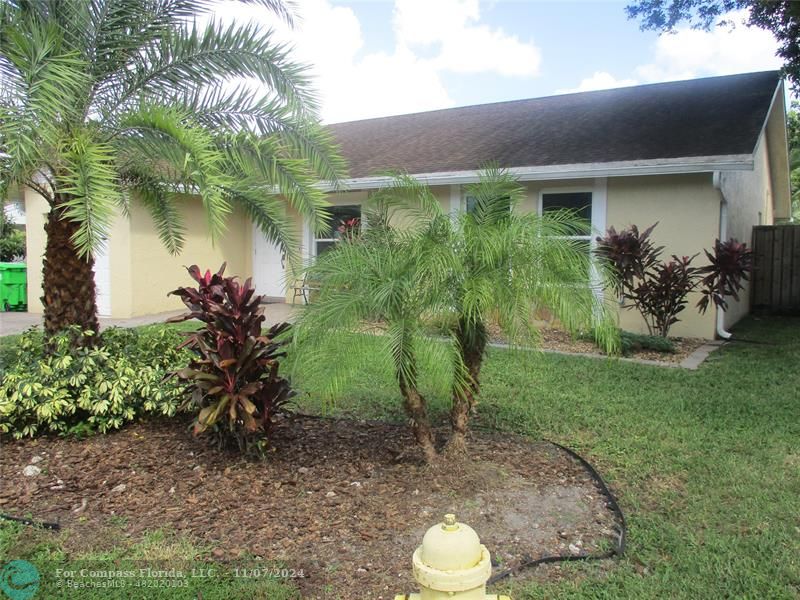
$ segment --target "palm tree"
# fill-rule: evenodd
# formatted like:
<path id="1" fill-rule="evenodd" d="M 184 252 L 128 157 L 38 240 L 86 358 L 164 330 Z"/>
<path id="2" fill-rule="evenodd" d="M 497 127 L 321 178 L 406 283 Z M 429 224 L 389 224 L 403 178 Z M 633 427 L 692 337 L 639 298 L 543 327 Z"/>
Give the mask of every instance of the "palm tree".
<path id="1" fill-rule="evenodd" d="M 199 194 L 213 241 L 223 234 L 228 213 L 238 204 L 271 240 L 281 245 L 291 256 L 296 244 L 286 214 L 287 204 L 319 226 L 324 220 L 324 197 L 313 185 L 320 179 L 336 181 L 343 165 L 317 120 L 315 98 L 302 68 L 290 60 L 289 49 L 253 24 L 226 25 L 213 21 L 202 27 L 195 21 L 210 10 L 211 2 L 201 0 L 0 0 L 0 154 L 3 187 L 28 186 L 43 196 L 49 205 L 43 275 L 45 330 L 51 333 L 73 324 L 96 331 L 97 324 L 92 254 L 101 246 L 117 213 L 126 213 L 132 201 L 139 201 L 150 211 L 161 240 L 170 253 L 180 253 L 186 232 L 176 205 L 179 195 Z M 267 8 L 291 24 L 292 17 L 282 0 L 250 0 Z M 257 86 L 224 84 L 230 78 L 250 78 Z"/>
<path id="2" fill-rule="evenodd" d="M 419 253 L 428 253 L 430 258 L 443 255 L 443 247 L 434 243 L 433 239 L 408 230 L 389 227 L 390 215 L 386 204 L 376 202 L 365 216 L 369 228 L 340 242 L 335 249 L 324 252 L 308 270 L 307 278 L 320 286 L 320 292 L 301 314 L 295 324 L 295 365 L 301 365 L 305 374 L 313 379 L 323 378 L 329 382 L 328 393 L 336 395 L 346 380 L 362 371 L 365 364 L 378 364 L 395 378 L 416 440 L 428 462 L 433 462 L 437 456 L 425 398 L 420 389 L 422 365 L 434 374 L 432 378 L 444 390 L 452 389 L 453 365 L 458 359 L 454 344 L 432 344 L 421 316 L 439 303 L 438 289 L 426 286 L 419 264 Z M 402 188 L 403 193 L 430 193 L 426 187 L 410 184 Z M 379 336 L 367 335 L 378 330 Z"/>
<path id="3" fill-rule="evenodd" d="M 450 452 L 465 452 L 469 417 L 480 392 L 480 375 L 487 348 L 489 323 L 495 319 L 511 344 L 535 344 L 537 334 L 531 319 L 538 310 L 546 310 L 569 331 L 591 330 L 599 343 L 609 351 L 614 351 L 618 344 L 618 335 L 612 311 L 590 283 L 592 271 L 601 268 L 592 263 L 586 242 L 578 239 L 588 226 L 569 211 L 559 211 L 541 216 L 534 213 L 522 214 L 515 209 L 525 197 L 525 190 L 510 173 L 495 167 L 488 167 L 480 173 L 479 182 L 466 186 L 465 193 L 471 205 L 454 223 L 452 258 L 448 261 L 425 262 L 426 280 L 439 282 L 441 292 L 448 297 L 445 314 L 439 317 L 451 323 L 469 385 L 456 387 L 452 390 Z M 441 219 L 441 208 L 438 202 L 427 206 L 434 223 Z M 596 272 L 598 281 L 604 279 Z"/>
<path id="4" fill-rule="evenodd" d="M 361 236 L 325 254 L 308 272 L 321 285 L 321 294 L 301 315 L 298 363 L 320 375 L 324 369 L 334 392 L 346 376 L 353 376 L 365 362 L 378 362 L 394 372 L 418 441 L 429 461 L 436 457 L 423 397 L 419 392 L 420 364 L 424 362 L 430 381 L 445 387 L 452 398 L 450 452 L 458 455 L 465 450 L 469 416 L 480 390 L 480 373 L 487 349 L 489 321 L 496 319 L 512 343 L 535 342 L 536 331 L 530 320 L 535 310 L 546 307 L 568 330 L 589 329 L 611 351 L 616 345 L 616 331 L 611 312 L 590 285 L 591 260 L 586 247 L 573 237 L 586 225 L 566 211 L 542 216 L 513 211 L 524 196 L 524 189 L 505 171 L 491 167 L 483 171 L 479 182 L 466 188 L 471 209 L 456 218 L 446 214 L 430 189 L 406 175 L 397 176 L 394 184 L 373 194 L 371 201 L 377 208 L 367 218 L 368 228 Z M 447 323 L 448 335 L 444 342 L 431 336 L 430 322 Z M 375 338 L 358 333 L 365 324 L 379 324 L 385 335 Z M 402 229 L 389 225 L 404 222 Z"/>

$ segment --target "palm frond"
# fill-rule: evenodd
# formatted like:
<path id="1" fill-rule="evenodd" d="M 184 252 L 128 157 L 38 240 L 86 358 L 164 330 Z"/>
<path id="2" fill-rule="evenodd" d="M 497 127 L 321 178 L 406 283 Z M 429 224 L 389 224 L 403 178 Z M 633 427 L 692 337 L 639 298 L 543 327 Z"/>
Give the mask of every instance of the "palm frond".
<path id="1" fill-rule="evenodd" d="M 196 123 L 221 134 L 226 133 L 251 132 L 260 135 L 268 136 L 298 126 L 298 121 L 291 108 L 278 98 L 262 92 L 257 92 L 245 85 L 240 85 L 229 88 L 216 84 L 205 88 L 189 88 L 167 99 L 166 103 L 185 113 L 190 114 Z"/>
<path id="2" fill-rule="evenodd" d="M 291 124 L 280 129 L 277 133 L 285 147 L 292 156 L 301 157 L 307 161 L 317 179 L 325 181 L 335 189 L 341 189 L 341 179 L 345 174 L 347 166 L 330 131 L 312 119 L 305 119 L 299 123 Z"/>
<path id="3" fill-rule="evenodd" d="M 149 105 L 128 114 L 122 119 L 122 130 L 115 143 L 124 160 L 134 164 L 137 172 L 146 172 L 148 165 L 156 173 L 165 175 L 184 187 L 183 192 L 199 194 L 203 204 L 212 241 L 224 233 L 226 217 L 231 211 L 231 207 L 224 194 L 224 189 L 232 179 L 222 171 L 223 158 L 219 152 L 212 134 L 204 128 L 194 126 L 188 116 L 172 108 Z"/>
<path id="4" fill-rule="evenodd" d="M 185 241 L 186 228 L 180 211 L 178 207 L 179 195 L 173 191 L 163 182 L 151 177 L 142 176 L 129 183 L 130 190 L 134 193 L 151 215 L 160 240 L 170 254 L 177 255 L 182 251 Z"/>
<path id="5" fill-rule="evenodd" d="M 378 236 L 352 242 L 344 242 L 318 258 L 316 263 L 308 269 L 308 278 L 321 286 L 320 296 L 302 312 L 297 323 L 296 353 L 307 369 L 325 370 L 330 381 L 329 393 L 335 394 L 343 383 L 362 372 L 366 364 L 376 366 L 386 375 L 416 388 L 423 373 L 428 385 L 438 392 L 447 393 L 454 382 L 454 361 L 458 360 L 458 353 L 453 346 L 453 340 L 431 343 L 422 320 L 429 296 L 426 289 L 418 284 L 420 276 L 413 252 L 413 236 L 405 232 L 388 231 L 386 237 Z M 331 339 L 341 340 L 344 336 L 347 340 L 348 356 L 352 351 L 360 358 L 356 361 L 346 359 L 330 362 Z"/>
<path id="6" fill-rule="evenodd" d="M 274 137 L 257 137 L 252 135 L 240 134 L 226 139 L 222 145 L 225 171 L 231 174 L 234 181 L 244 181 L 251 187 L 255 185 L 261 186 L 264 192 L 273 195 L 280 194 L 288 205 L 308 220 L 315 231 L 321 230 L 327 223 L 327 213 L 323 210 L 328 204 L 324 194 L 317 185 L 318 181 L 312 168 L 305 159 L 293 156 L 292 151 L 282 146 L 280 138 Z"/>
<path id="7" fill-rule="evenodd" d="M 421 228 L 427 227 L 431 220 L 438 218 L 444 215 L 441 205 L 436 197 L 428 186 L 405 172 L 393 171 L 384 174 L 392 178 L 389 184 L 375 191 L 371 197 L 372 202 L 385 205 L 391 211 L 398 211 L 403 214 L 410 227 Z"/>
<path id="8" fill-rule="evenodd" d="M 290 46 L 276 42 L 273 31 L 262 31 L 256 23 L 223 25 L 212 21 L 203 31 L 196 26 L 172 28 L 154 43 L 143 48 L 132 57 L 125 70 L 121 70 L 104 84 L 100 111 L 113 112 L 143 97 L 166 100 L 194 88 L 205 88 L 218 84 L 221 80 L 239 78 L 254 78 L 298 115 L 309 116 L 316 114 L 317 102 L 304 66 L 290 60 Z"/>
<path id="9" fill-rule="evenodd" d="M 6 156 L 4 167 L 5 179 L 23 184 L 33 184 L 36 173 L 56 155 L 60 137 L 57 123 L 74 115 L 75 105 L 87 84 L 84 62 L 77 53 L 64 48 L 62 32 L 53 23 L 43 23 L 30 18 L 2 22 L 0 33 L 0 78 L 2 82 L 0 89 L 0 148 Z"/>
<path id="10" fill-rule="evenodd" d="M 94 142 L 89 135 L 83 133 L 74 136 L 62 153 L 63 163 L 58 178 L 60 193 L 65 195 L 67 199 L 61 203 L 64 218 L 77 223 L 78 227 L 71 240 L 80 256 L 89 256 L 99 248 L 107 237 L 113 220 L 120 193 L 117 183 L 113 149 L 110 145 Z"/>
<path id="11" fill-rule="evenodd" d="M 482 225 L 501 221 L 507 219 L 512 211 L 525 197 L 525 191 L 513 175 L 506 170 L 490 164 L 479 172 L 479 182 L 465 186 L 466 195 L 475 198 L 475 207 L 471 213 L 467 213 L 464 217 Z"/>
<path id="12" fill-rule="evenodd" d="M 269 241 L 278 245 L 286 258 L 290 272 L 295 273 L 299 271 L 299 258 L 297 250 L 299 243 L 298 237 L 294 230 L 294 224 L 287 214 L 285 202 L 268 188 L 256 181 L 243 180 L 226 187 L 226 193 L 231 203 L 239 205 Z"/>

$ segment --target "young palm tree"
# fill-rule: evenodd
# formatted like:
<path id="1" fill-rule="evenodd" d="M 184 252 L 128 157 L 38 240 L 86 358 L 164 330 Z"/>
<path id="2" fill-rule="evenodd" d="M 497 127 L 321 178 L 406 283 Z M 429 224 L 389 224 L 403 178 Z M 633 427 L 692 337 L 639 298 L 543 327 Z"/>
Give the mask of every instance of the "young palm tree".
<path id="1" fill-rule="evenodd" d="M 478 183 L 466 186 L 466 196 L 471 199 L 469 210 L 461 214 L 454 226 L 453 258 L 448 263 L 449 272 L 441 271 L 442 262 L 426 264 L 429 280 L 440 282 L 442 292 L 449 296 L 445 317 L 451 322 L 469 385 L 453 389 L 451 415 L 452 434 L 448 449 L 456 453 L 465 451 L 469 417 L 480 391 L 480 375 L 488 340 L 487 325 L 495 319 L 511 343 L 536 343 L 536 331 L 532 324 L 533 315 L 539 310 L 549 311 L 567 330 L 592 329 L 599 343 L 612 352 L 618 343 L 613 314 L 590 284 L 590 274 L 595 267 L 584 242 L 576 239 L 588 226 L 566 210 L 541 216 L 514 210 L 525 197 L 525 190 L 508 171 L 490 167 L 481 172 Z M 440 220 L 438 203 L 430 206 L 433 219 Z"/>
<path id="2" fill-rule="evenodd" d="M 138 201 L 150 211 L 163 244 L 172 254 L 181 252 L 185 231 L 176 203 L 181 194 L 200 195 L 213 240 L 223 234 L 227 215 L 238 204 L 269 238 L 291 253 L 296 246 L 286 215 L 287 204 L 319 226 L 323 219 L 324 198 L 314 185 L 319 179 L 337 180 L 342 164 L 315 118 L 316 103 L 303 69 L 289 58 L 289 49 L 253 24 L 223 25 L 213 21 L 201 28 L 195 20 L 210 10 L 211 2 L 199 0 L 0 0 L 0 156 L 3 186 L 29 186 L 49 202 L 43 277 L 45 330 L 52 333 L 74 323 L 92 331 L 98 329 L 92 254 L 100 247 L 116 214 Z M 251 0 L 291 23 L 292 17 L 282 0 Z M 250 78 L 259 87 L 223 85 L 229 78 Z"/>
<path id="3" fill-rule="evenodd" d="M 455 218 L 445 213 L 432 191 L 407 176 L 398 176 L 394 184 L 374 194 L 372 201 L 381 207 L 382 218 L 368 218 L 369 230 L 360 238 L 324 255 L 309 271 L 323 290 L 301 317 L 302 336 L 297 337 L 304 369 L 315 364 L 332 372 L 325 373 L 336 387 L 342 373 L 353 375 L 364 362 L 374 362 L 384 355 L 383 365 L 394 369 L 420 444 L 429 460 L 436 457 L 422 395 L 418 393 L 419 364 L 424 355 L 430 379 L 452 395 L 450 452 L 457 454 L 465 450 L 469 416 L 480 390 L 480 374 L 488 342 L 487 324 L 495 318 L 513 343 L 536 341 L 532 318 L 536 309 L 547 308 L 568 330 L 592 329 L 598 339 L 611 351 L 616 343 L 616 330 L 611 313 L 590 285 L 591 260 L 586 247 L 573 238 L 585 225 L 567 211 L 540 216 L 512 210 L 524 196 L 524 190 L 506 171 L 490 168 L 483 172 L 479 182 L 466 188 L 471 210 Z M 376 340 L 356 333 L 366 323 L 381 322 L 386 333 Z M 445 344 L 430 335 L 430 321 L 451 324 Z M 401 212 L 400 219 L 388 219 L 389 211 Z M 387 225 L 391 221 L 406 224 L 399 230 Z"/>
<path id="4" fill-rule="evenodd" d="M 442 247 L 411 231 L 398 230 L 388 226 L 389 216 L 385 205 L 378 204 L 367 214 L 368 229 L 321 255 L 306 275 L 321 287 L 319 294 L 305 309 L 295 324 L 295 361 L 308 374 L 324 378 L 330 383 L 329 392 L 335 395 L 347 378 L 362 372 L 365 364 L 379 364 L 396 379 L 414 435 L 428 462 L 434 461 L 437 456 L 425 398 L 420 389 L 420 372 L 423 365 L 434 374 L 432 378 L 444 391 L 454 387 L 452 364 L 458 360 L 455 344 L 432 344 L 420 316 L 439 304 L 438 290 L 427 286 L 419 266 L 418 255 L 427 251 L 431 257 L 442 255 Z M 375 328 L 379 330 L 380 336 L 367 335 Z M 427 189 L 419 185 L 416 190 L 427 194 Z"/>

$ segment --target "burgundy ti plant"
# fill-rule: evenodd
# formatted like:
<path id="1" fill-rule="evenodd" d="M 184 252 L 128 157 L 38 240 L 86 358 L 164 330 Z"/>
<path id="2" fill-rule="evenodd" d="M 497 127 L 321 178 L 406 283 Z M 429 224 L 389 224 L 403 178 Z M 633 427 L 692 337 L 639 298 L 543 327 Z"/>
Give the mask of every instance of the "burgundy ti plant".
<path id="1" fill-rule="evenodd" d="M 738 292 L 743 289 L 742 281 L 747 281 L 752 262 L 752 251 L 744 244 L 732 239 L 725 242 L 716 241 L 712 252 L 705 251 L 709 264 L 698 268 L 691 264 L 696 255 L 691 257 L 678 257 L 673 255 L 670 261 L 664 263 L 659 259 L 664 247 L 654 245 L 649 237 L 657 223 L 640 232 L 635 225 L 618 232 L 611 226 L 604 237 L 598 237 L 597 255 L 607 263 L 615 277 L 613 284 L 625 308 L 634 308 L 641 314 L 651 335 L 667 337 L 671 326 L 678 321 L 677 315 L 685 309 L 689 293 L 697 289 L 702 295 L 697 304 L 698 310 L 703 314 L 711 303 L 723 310 L 727 309 L 726 295 L 739 300 Z"/>
<path id="2" fill-rule="evenodd" d="M 277 339 L 291 326 L 287 323 L 281 323 L 264 332 L 261 327 L 265 319 L 261 305 L 261 296 L 257 295 L 249 278 L 241 285 L 236 277 L 223 277 L 225 263 L 217 273 L 203 272 L 195 265 L 188 268 L 189 275 L 198 283 L 197 287 L 181 287 L 170 293 L 181 298 L 190 311 L 169 321 L 174 322 L 197 318 L 204 326 L 188 334 L 182 345 L 195 353 L 195 357 L 187 367 L 177 371 L 177 375 L 191 384 L 192 393 L 185 406 L 198 410 L 194 427 L 195 434 L 210 430 L 214 432 L 221 447 L 234 446 L 243 452 L 248 450 L 252 441 L 257 438 L 260 448 L 265 443 L 276 417 L 284 411 L 293 393 L 288 381 L 278 375 L 279 359 L 284 356 L 284 341 Z"/>

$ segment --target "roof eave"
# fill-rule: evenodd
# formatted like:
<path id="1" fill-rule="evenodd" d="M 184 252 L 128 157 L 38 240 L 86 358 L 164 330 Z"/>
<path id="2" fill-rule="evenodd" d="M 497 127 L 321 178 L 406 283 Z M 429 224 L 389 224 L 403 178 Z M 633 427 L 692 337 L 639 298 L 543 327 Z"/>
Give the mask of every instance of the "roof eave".
<path id="1" fill-rule="evenodd" d="M 664 159 L 554 165 L 522 167 L 511 167 L 506 170 L 522 181 L 530 181 L 564 179 L 581 179 L 599 177 L 700 173 L 735 170 L 754 170 L 754 159 L 752 154 L 726 155 Z M 409 174 L 419 181 L 428 185 L 453 185 L 474 183 L 479 180 L 480 170 L 422 173 Z M 325 191 L 375 189 L 391 184 L 394 178 L 390 175 L 374 176 L 344 179 L 336 186 L 328 182 L 322 182 L 318 185 Z"/>

